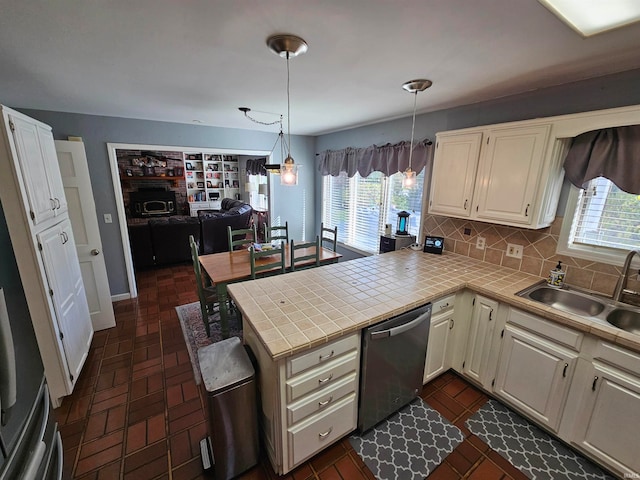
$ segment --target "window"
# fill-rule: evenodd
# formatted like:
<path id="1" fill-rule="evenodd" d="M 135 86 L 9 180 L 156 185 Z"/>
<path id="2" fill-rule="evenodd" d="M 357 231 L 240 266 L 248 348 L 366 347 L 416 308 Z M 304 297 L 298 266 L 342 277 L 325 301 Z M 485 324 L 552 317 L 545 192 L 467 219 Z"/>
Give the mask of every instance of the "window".
<path id="1" fill-rule="evenodd" d="M 417 177 L 417 187 L 410 189 L 402 189 L 402 172 L 388 177 L 380 172 L 373 172 L 366 179 L 357 174 L 349 179 L 345 172 L 336 177 L 325 175 L 323 181 L 323 199 L 322 220 L 325 225 L 338 227 L 338 242 L 369 253 L 376 253 L 379 248 L 379 237 L 384 231 L 384 223 L 391 223 L 395 229 L 398 211 L 407 210 L 411 215 L 409 219 L 409 233 L 417 235 L 420 223 L 422 203 L 422 188 L 424 177 L 424 169 Z"/>
<path id="2" fill-rule="evenodd" d="M 590 181 L 584 190 L 573 187 L 567 204 L 567 208 L 559 241 L 558 252 L 578 257 L 619 264 L 628 250 L 637 248 L 640 243 L 640 196 L 624 192 L 606 178 L 600 177 Z"/>

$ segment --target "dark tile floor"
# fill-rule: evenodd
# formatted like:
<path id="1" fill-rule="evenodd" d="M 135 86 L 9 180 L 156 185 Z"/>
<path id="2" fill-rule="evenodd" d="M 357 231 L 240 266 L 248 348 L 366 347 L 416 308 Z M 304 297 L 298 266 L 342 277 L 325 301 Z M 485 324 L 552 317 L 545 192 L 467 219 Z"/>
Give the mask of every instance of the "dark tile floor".
<path id="1" fill-rule="evenodd" d="M 206 435 L 206 413 L 203 395 L 195 383 L 182 333 L 174 306 L 197 301 L 192 266 L 181 266 L 140 272 L 137 276 L 139 293 L 138 299 L 115 303 L 117 327 L 95 334 L 87 362 L 73 394 L 65 399 L 55 413 L 60 426 L 64 447 L 64 478 L 102 480 L 122 478 L 139 480 L 150 479 L 177 480 L 207 478 L 202 473 L 198 441 Z M 465 428 L 464 421 L 487 401 L 487 396 L 453 373 L 447 372 L 424 387 L 422 394 L 425 401 L 460 428 L 467 437 L 431 475 L 428 479 L 522 479 L 527 478 Z M 373 475 L 351 447 L 347 439 L 343 439 L 284 477 L 276 477 L 266 457 L 258 465 L 240 477 L 245 480 L 282 479 L 293 480 L 374 479 Z"/>

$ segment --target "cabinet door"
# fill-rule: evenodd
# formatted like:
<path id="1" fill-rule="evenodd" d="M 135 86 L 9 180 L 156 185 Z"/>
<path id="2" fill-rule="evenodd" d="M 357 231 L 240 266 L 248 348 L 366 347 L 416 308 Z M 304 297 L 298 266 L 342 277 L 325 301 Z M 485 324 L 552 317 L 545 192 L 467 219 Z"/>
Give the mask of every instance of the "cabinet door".
<path id="1" fill-rule="evenodd" d="M 522 224 L 531 224 L 538 180 L 543 161 L 550 128 L 548 124 L 543 126 L 506 128 L 491 130 L 480 160 L 473 216 L 479 219 L 500 220 Z"/>
<path id="2" fill-rule="evenodd" d="M 42 258 L 58 324 L 58 329 L 70 377 L 70 381 L 73 385 L 77 379 L 88 353 L 93 333 L 89 311 L 80 270 L 71 227 L 69 220 L 64 221 L 48 229 L 38 235 L 38 241 L 41 246 Z"/>
<path id="3" fill-rule="evenodd" d="M 482 135 L 482 132 L 442 137 L 437 140 L 431 183 L 429 209 L 430 213 L 468 217 L 471 211 L 472 199 Z"/>
<path id="4" fill-rule="evenodd" d="M 55 199 L 56 207 L 54 211 L 56 215 L 66 212 L 68 209 L 64 186 L 56 151 L 55 142 L 51 130 L 38 125 L 38 132 L 42 153 L 45 165 L 45 171 L 51 197 Z"/>
<path id="5" fill-rule="evenodd" d="M 553 343 L 507 324 L 505 329 L 494 392 L 505 399 L 508 403 L 518 407 L 534 419 L 556 431 L 557 430 L 577 360 L 577 354 L 569 351 Z"/>
<path id="6" fill-rule="evenodd" d="M 39 129 L 36 123 L 29 122 L 21 118 L 10 116 L 14 139 L 30 210 L 30 215 L 35 225 L 55 216 L 57 203 L 50 190 L 49 183 L 46 172 L 47 168 L 47 160 L 41 148 L 39 137 Z"/>
<path id="7" fill-rule="evenodd" d="M 441 315 L 434 316 L 431 320 L 428 342 L 423 383 L 427 382 L 449 369 L 448 350 L 448 342 L 450 337 L 450 333 L 454 325 L 453 312 L 449 312 Z"/>
<path id="8" fill-rule="evenodd" d="M 487 366 L 491 349 L 491 343 L 495 327 L 495 314 L 498 308 L 498 302 L 476 295 L 470 326 L 465 358 L 463 365 L 463 373 L 483 385 L 487 383 Z"/>
<path id="9" fill-rule="evenodd" d="M 590 371 L 590 375 L 583 379 L 584 385 L 583 403 L 580 408 L 573 436 L 574 443 L 615 469 L 630 475 L 640 473 L 640 457 L 638 449 L 638 427 L 640 423 L 640 378 L 602 365 L 594 364 Z"/>

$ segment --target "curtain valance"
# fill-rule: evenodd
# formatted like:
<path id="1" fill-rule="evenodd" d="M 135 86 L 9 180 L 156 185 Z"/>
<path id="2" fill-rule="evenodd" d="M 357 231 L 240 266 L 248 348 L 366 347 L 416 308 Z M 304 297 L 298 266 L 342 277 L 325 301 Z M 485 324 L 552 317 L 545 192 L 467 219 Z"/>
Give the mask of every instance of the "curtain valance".
<path id="1" fill-rule="evenodd" d="M 406 170 L 409 166 L 410 142 L 404 141 L 399 143 L 380 146 L 375 145 L 363 148 L 355 148 L 351 147 L 340 150 L 328 150 L 321 152 L 318 169 L 322 175 L 339 176 L 341 172 L 346 172 L 350 178 L 358 172 L 362 177 L 366 177 L 374 171 L 379 171 L 389 176 Z M 432 144 L 430 140 L 414 143 L 411 168 L 418 173 L 425 167 L 432 156 Z"/>
<path id="2" fill-rule="evenodd" d="M 267 172 L 265 167 L 267 159 L 265 158 L 256 158 L 247 160 L 246 169 L 247 174 L 252 175 L 259 175 L 266 176 Z"/>
<path id="3" fill-rule="evenodd" d="M 634 125 L 590 131 L 575 137 L 565 160 L 564 165 L 566 176 L 571 183 L 580 188 L 589 181 L 601 176 L 610 180 L 621 189 L 632 194 L 640 194 L 640 125 Z"/>

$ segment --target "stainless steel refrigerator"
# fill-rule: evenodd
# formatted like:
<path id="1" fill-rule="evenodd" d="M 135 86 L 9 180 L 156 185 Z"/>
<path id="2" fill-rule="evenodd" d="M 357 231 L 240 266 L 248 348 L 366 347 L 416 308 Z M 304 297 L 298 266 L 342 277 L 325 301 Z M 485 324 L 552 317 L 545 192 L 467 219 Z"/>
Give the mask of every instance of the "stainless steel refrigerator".
<path id="1" fill-rule="evenodd" d="M 3 212 L 0 207 L 0 480 L 62 479 L 62 445 L 53 414 L 44 375 L 44 370 L 16 263 Z"/>

